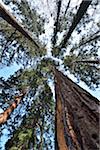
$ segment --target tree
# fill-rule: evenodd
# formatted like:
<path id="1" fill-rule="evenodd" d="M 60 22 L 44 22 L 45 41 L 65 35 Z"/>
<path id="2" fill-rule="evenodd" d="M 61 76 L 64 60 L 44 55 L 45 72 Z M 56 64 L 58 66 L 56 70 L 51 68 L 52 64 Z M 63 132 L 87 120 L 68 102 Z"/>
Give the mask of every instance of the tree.
<path id="1" fill-rule="evenodd" d="M 47 55 L 48 50 L 45 43 L 46 43 L 44 39 L 41 40 L 41 36 L 46 35 L 44 25 L 48 25 L 49 17 L 39 12 L 37 7 L 35 7 L 35 1 L 27 1 L 21 0 L 20 2 L 4 0 L 5 4 L 11 7 L 13 15 L 6 10 L 5 7 L 0 4 L 1 19 L 0 26 L 1 35 L 0 40 L 0 44 L 1 54 L 0 52 L 1 63 L 5 65 L 11 65 L 15 61 L 24 65 L 24 67 L 18 71 L 7 80 L 1 79 L 2 91 L 1 98 L 7 101 L 2 101 L 2 107 L 5 111 L 2 113 L 1 120 L 5 115 L 3 114 L 14 104 L 18 105 L 17 109 L 13 108 L 13 113 L 6 117 L 5 121 L 10 134 L 14 131 L 14 136 L 6 145 L 6 149 L 43 149 L 54 149 L 54 130 L 56 135 L 55 141 L 56 149 L 62 149 L 61 144 L 64 149 L 98 149 L 98 127 L 95 128 L 94 124 L 98 124 L 98 114 L 97 109 L 98 101 L 78 86 L 65 76 L 54 68 L 60 66 L 59 59 L 63 63 L 65 68 L 82 80 L 91 88 L 99 85 L 98 74 L 98 63 L 94 65 L 82 63 L 86 60 L 88 62 L 93 62 L 93 60 L 97 60 L 99 46 L 98 39 L 100 38 L 99 23 L 94 21 L 94 15 L 92 16 L 88 10 L 92 10 L 95 12 L 98 7 L 98 2 L 96 3 L 91 1 L 83 1 L 75 6 L 71 6 L 72 2 L 70 0 L 66 3 L 63 1 L 59 0 L 53 3 L 57 11 L 56 13 L 50 14 L 54 22 L 54 31 L 51 39 L 52 57 Z M 48 84 L 49 80 L 55 82 L 56 102 L 56 120 L 55 117 L 55 102 L 53 99 L 52 92 Z M 72 92 L 72 106 L 70 102 L 70 95 L 65 94 L 65 90 Z M 86 132 L 82 124 L 80 120 L 86 120 Z M 88 24 L 92 24 L 94 30 L 90 32 L 88 28 Z M 80 36 L 79 42 L 77 42 L 73 33 Z M 82 115 L 84 112 L 84 117 L 79 113 L 76 112 L 82 107 Z M 85 143 L 87 135 L 89 133 L 89 141 Z M 16 104 L 16 97 L 19 97 L 22 96 L 18 102 Z M 47 7 L 50 7 L 49 2 L 52 6 L 52 3 L 47 0 Z M 96 107 L 93 111 L 89 106 L 94 104 L 93 108 Z M 5 125 L 3 121 L 1 121 L 2 129 Z M 28 87 L 28 92 L 24 92 L 24 98 L 23 93 Z M 41 1 L 37 2 L 38 8 Z M 59 35 L 59 34 L 63 35 L 62 40 Z M 70 49 L 69 55 L 66 49 Z M 59 122 L 62 116 L 63 121 Z M 82 134 L 85 140 L 81 139 Z M 55 121 L 56 127 L 53 126 Z M 91 129 L 96 132 L 92 133 Z M 89 145 L 92 140 L 93 144 Z M 83 29 L 84 33 L 80 33 Z M 89 120 L 92 122 L 90 126 Z M 20 127 L 19 121 L 22 123 Z M 82 125 L 83 129 L 78 125 Z M 61 132 L 63 128 L 65 132 Z M 15 131 L 16 127 L 19 129 Z M 90 134 L 87 130 L 89 128 Z M 68 102 L 66 98 L 68 96 Z M 75 100 L 77 96 L 78 100 Z M 59 115 L 57 114 L 59 109 Z M 15 103 L 12 101 L 15 100 Z M 87 111 L 87 115 L 85 111 Z"/>
<path id="2" fill-rule="evenodd" d="M 99 102 L 97 99 L 81 88 L 73 82 L 67 77 L 62 74 L 62 73 L 55 69 L 55 75 L 56 81 L 55 85 L 56 97 L 57 104 L 56 105 L 56 136 L 57 144 L 58 149 L 77 149 L 79 150 L 84 149 L 88 150 L 89 149 L 93 150 L 95 149 L 99 149 L 99 134 L 98 136 L 99 128 L 99 112 L 98 110 Z"/>

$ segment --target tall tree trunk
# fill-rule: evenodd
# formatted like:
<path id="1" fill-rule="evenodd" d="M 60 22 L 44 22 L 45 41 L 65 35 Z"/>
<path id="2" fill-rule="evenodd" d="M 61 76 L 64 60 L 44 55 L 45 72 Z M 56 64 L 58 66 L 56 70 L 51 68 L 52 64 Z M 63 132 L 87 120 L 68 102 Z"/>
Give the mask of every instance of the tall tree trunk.
<path id="1" fill-rule="evenodd" d="M 94 97 L 86 91 L 77 85 L 66 76 L 65 77 L 62 73 L 55 69 L 55 82 L 56 102 L 56 146 L 56 150 L 98 150 L 99 148 L 99 113 L 98 111 L 99 101 Z"/>
<path id="2" fill-rule="evenodd" d="M 60 45 L 61 48 L 65 47 L 66 44 L 70 37 L 72 33 L 76 27 L 77 25 L 80 21 L 84 15 L 92 1 L 93 0 L 90 0 L 86 1 L 88 0 L 85 1 L 83 0 L 81 3 L 79 8 L 74 18 L 73 19 L 72 24 L 69 29 L 68 33 L 66 34 L 63 40 Z"/>
<path id="3" fill-rule="evenodd" d="M 61 0 L 59 0 L 57 4 L 58 5 L 57 8 L 58 6 L 57 11 L 57 17 L 55 22 L 54 25 L 55 26 L 54 31 L 53 39 L 52 40 L 53 46 L 55 46 L 57 39 L 57 33 L 60 29 L 59 28 L 59 20 L 61 8 Z"/>
<path id="4" fill-rule="evenodd" d="M 0 17 L 1 17 L 11 25 L 17 30 L 21 33 L 23 33 L 21 34 L 25 36 L 25 37 L 33 42 L 35 47 L 38 49 L 40 48 L 38 44 L 34 41 L 29 32 L 24 29 L 24 26 L 23 28 L 21 24 L 20 26 L 20 22 L 19 24 L 18 21 L 14 18 L 15 17 L 8 12 L 10 11 L 7 11 L 5 7 L 0 3 Z"/>

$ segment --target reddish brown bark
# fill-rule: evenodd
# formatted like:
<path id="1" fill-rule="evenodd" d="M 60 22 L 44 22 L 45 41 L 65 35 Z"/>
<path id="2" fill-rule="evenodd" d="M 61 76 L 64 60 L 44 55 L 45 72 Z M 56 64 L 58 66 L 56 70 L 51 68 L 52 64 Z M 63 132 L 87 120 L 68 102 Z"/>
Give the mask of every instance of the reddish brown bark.
<path id="1" fill-rule="evenodd" d="M 28 39 L 32 41 L 36 47 L 37 48 L 39 49 L 39 45 L 34 41 L 29 32 L 24 29 L 16 20 L 9 12 L 9 11 L 6 10 L 2 4 L 0 4 L 0 17 L 1 17 L 11 25 L 23 35 Z"/>
<path id="2" fill-rule="evenodd" d="M 56 141 L 58 144 L 59 145 L 55 148 L 58 149 L 57 147 L 59 146 L 59 149 L 66 150 L 68 150 L 67 143 L 66 145 L 66 140 L 64 134 L 64 130 L 63 119 L 62 121 L 63 117 L 62 119 L 63 113 L 63 109 L 60 97 L 59 93 L 58 96 L 59 94 L 59 99 L 57 99 L 57 104 L 56 109 L 57 107 L 56 113 L 57 117 L 56 115 L 56 122 L 57 136 L 56 134 L 57 138 L 57 141 Z"/>
<path id="3" fill-rule="evenodd" d="M 77 85 L 66 76 L 65 76 L 60 72 L 57 70 L 55 70 L 55 81 L 56 103 L 56 149 L 59 150 L 99 150 L 99 113 L 98 111 L 99 101 L 94 97 L 86 91 Z"/>
<path id="4" fill-rule="evenodd" d="M 18 105 L 23 97 L 24 97 L 25 93 L 18 96 L 15 96 L 14 100 L 15 98 L 15 101 L 10 105 L 11 106 L 7 108 L 4 112 L 0 114 L 0 124 L 1 124 L 5 123 L 10 115 L 13 111 Z"/>

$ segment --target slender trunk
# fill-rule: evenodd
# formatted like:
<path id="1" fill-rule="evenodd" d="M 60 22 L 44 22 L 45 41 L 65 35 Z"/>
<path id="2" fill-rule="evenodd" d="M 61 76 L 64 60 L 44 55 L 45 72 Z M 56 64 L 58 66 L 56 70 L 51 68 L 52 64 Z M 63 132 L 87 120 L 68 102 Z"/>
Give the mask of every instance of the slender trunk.
<path id="1" fill-rule="evenodd" d="M 68 4 L 65 11 L 64 16 L 65 17 L 67 13 L 67 11 L 69 7 L 71 0 L 69 0 Z"/>
<path id="2" fill-rule="evenodd" d="M 77 85 L 66 76 L 65 77 L 62 73 L 55 69 L 55 82 L 56 102 L 56 148 L 58 150 L 99 150 L 99 135 L 98 137 L 99 129 L 99 114 L 98 109 L 99 101 L 94 97 L 86 91 Z"/>
<path id="3" fill-rule="evenodd" d="M 26 90 L 25 93 L 23 90 L 22 94 L 19 95 L 14 97 L 15 101 L 2 113 L 0 115 L 0 125 L 5 123 L 10 115 L 13 111 L 18 105 L 25 95 L 26 94 Z"/>
<path id="4" fill-rule="evenodd" d="M 54 35 L 52 40 L 53 46 L 55 46 L 57 39 L 57 33 L 60 29 L 59 28 L 59 19 L 61 8 L 61 0 L 59 0 L 57 4 L 58 5 L 57 8 L 58 6 L 57 11 L 57 16 L 54 26 L 55 26 L 54 31 Z"/>
<path id="5" fill-rule="evenodd" d="M 83 0 L 82 3 L 81 3 L 76 15 L 75 16 L 72 23 L 71 27 L 70 27 L 68 32 L 65 36 L 63 40 L 60 45 L 61 48 L 65 47 L 65 46 L 71 35 L 77 25 L 80 21 L 87 10 L 87 9 L 91 3 L 93 1 L 91 0 L 85 1 Z"/>

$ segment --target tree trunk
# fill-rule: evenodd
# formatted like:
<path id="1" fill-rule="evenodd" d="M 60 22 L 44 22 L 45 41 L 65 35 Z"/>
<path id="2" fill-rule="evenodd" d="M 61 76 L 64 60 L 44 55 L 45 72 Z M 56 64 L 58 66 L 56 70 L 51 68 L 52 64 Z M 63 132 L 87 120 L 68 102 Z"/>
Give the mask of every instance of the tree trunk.
<path id="1" fill-rule="evenodd" d="M 65 77 L 62 73 L 55 69 L 55 82 L 56 102 L 56 128 L 55 126 L 56 132 L 56 150 L 99 150 L 99 113 L 98 111 L 99 101 L 94 97 L 86 91 L 77 85 L 66 76 Z"/>
<path id="2" fill-rule="evenodd" d="M 2 4 L 0 4 L 0 17 L 1 17 L 11 25 L 17 30 L 21 33 L 23 34 L 21 35 L 23 35 L 28 39 L 32 41 L 38 50 L 40 48 L 38 44 L 34 41 L 29 32 L 24 29 L 25 28 L 21 26 L 19 22 L 18 24 L 18 22 L 14 17 L 14 16 L 9 13 L 9 10 L 8 12 Z"/>
<path id="3" fill-rule="evenodd" d="M 57 8 L 57 16 L 54 26 L 55 26 L 54 31 L 54 35 L 52 40 L 53 46 L 55 46 L 57 39 L 57 34 L 60 29 L 59 28 L 59 19 L 61 8 L 61 0 L 59 0 L 57 4 L 58 5 Z"/>
<path id="4" fill-rule="evenodd" d="M 18 105 L 20 102 L 24 97 L 26 93 L 23 93 L 18 96 L 16 96 L 14 97 L 15 101 L 2 113 L 0 113 L 0 125 L 5 123 L 9 117 L 10 115 L 13 111 Z"/>
<path id="5" fill-rule="evenodd" d="M 88 8 L 92 1 L 92 0 L 85 1 L 83 0 L 81 3 L 79 8 L 76 14 L 73 19 L 72 24 L 70 27 L 68 32 L 65 36 L 63 40 L 60 45 L 61 48 L 64 48 L 72 33 L 76 27 L 77 25 L 80 21 L 86 12 Z"/>

